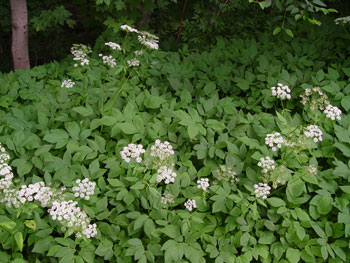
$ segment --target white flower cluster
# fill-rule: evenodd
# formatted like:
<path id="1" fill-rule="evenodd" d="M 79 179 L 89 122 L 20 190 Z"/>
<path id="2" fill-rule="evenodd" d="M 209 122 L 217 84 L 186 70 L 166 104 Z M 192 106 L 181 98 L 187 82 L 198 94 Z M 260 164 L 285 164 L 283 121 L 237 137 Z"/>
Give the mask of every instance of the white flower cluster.
<path id="1" fill-rule="evenodd" d="M 112 69 L 115 65 L 116 67 L 116 59 L 111 56 L 104 56 L 103 54 L 99 54 L 100 57 L 102 57 L 103 63 L 109 65 Z"/>
<path id="2" fill-rule="evenodd" d="M 184 204 L 184 205 L 188 211 L 191 211 L 198 206 L 196 206 L 196 201 L 193 199 L 188 199 Z"/>
<path id="3" fill-rule="evenodd" d="M 341 113 L 342 113 L 340 109 L 335 106 L 333 106 L 329 104 L 324 111 L 324 114 L 325 112 L 327 118 L 329 118 L 333 120 L 338 119 L 336 120 L 341 120 Z"/>
<path id="4" fill-rule="evenodd" d="M 9 160 L 10 156 L 6 153 L 6 151 L 4 147 L 3 148 L 0 142 L 0 176 L 5 177 L 0 179 L 0 190 L 8 189 L 11 185 L 12 183 L 13 175 L 11 167 L 5 162 Z"/>
<path id="5" fill-rule="evenodd" d="M 91 53 L 91 49 L 87 46 L 82 44 L 74 44 L 72 48 L 71 49 L 71 53 L 72 53 L 74 57 L 73 60 L 79 62 L 80 66 L 89 65 L 89 60 L 86 58 L 89 53 Z M 74 67 L 77 67 L 78 65 L 79 64 L 74 64 Z"/>
<path id="6" fill-rule="evenodd" d="M 143 54 L 143 50 L 138 50 L 134 51 L 135 56 L 141 56 Z"/>
<path id="7" fill-rule="evenodd" d="M 342 24 L 350 23 L 350 16 L 345 16 L 347 17 L 341 17 L 334 20 L 335 21 L 335 25 L 336 24 L 344 23 Z"/>
<path id="8" fill-rule="evenodd" d="M 203 189 L 205 191 L 210 187 L 209 180 L 208 178 L 202 178 L 199 180 L 197 180 L 198 187 L 199 189 Z"/>
<path id="9" fill-rule="evenodd" d="M 61 88 L 72 88 L 75 84 L 75 82 L 74 82 L 69 79 L 65 80 L 64 80 L 61 85 Z"/>
<path id="10" fill-rule="evenodd" d="M 308 127 L 307 125 L 306 131 L 304 133 L 306 137 L 312 138 L 314 142 L 322 141 L 322 132 L 317 125 L 309 125 Z"/>
<path id="11" fill-rule="evenodd" d="M 258 166 L 262 168 L 262 172 L 265 174 L 269 173 L 269 172 L 274 170 L 275 168 L 275 161 L 268 156 L 267 157 L 263 158 L 265 157 L 260 158 L 260 163 L 259 161 Z"/>
<path id="12" fill-rule="evenodd" d="M 318 171 L 317 167 L 311 164 L 311 166 L 310 164 L 307 168 L 307 171 L 310 175 L 315 176 L 317 176 Z"/>
<path id="13" fill-rule="evenodd" d="M 3 196 L 1 200 L 0 198 L 0 202 L 2 202 L 6 203 L 6 206 L 10 208 L 12 206 L 16 208 L 18 208 L 20 205 L 21 204 L 18 198 L 18 190 L 14 189 L 3 189 Z"/>
<path id="14" fill-rule="evenodd" d="M 312 89 L 310 88 L 306 88 L 304 94 L 302 94 L 300 95 L 301 99 L 301 103 L 304 105 L 310 103 L 310 108 L 313 110 L 318 110 L 316 109 L 323 110 L 324 110 L 326 106 L 330 104 L 328 100 L 328 96 L 325 94 L 323 92 L 320 87 L 313 87 Z"/>
<path id="15" fill-rule="evenodd" d="M 140 65 L 140 61 L 138 59 L 134 58 L 133 59 L 127 60 L 127 63 L 129 67 L 138 67 Z"/>
<path id="16" fill-rule="evenodd" d="M 60 222 L 61 224 L 70 228 L 75 228 L 81 230 L 81 234 L 89 238 L 93 238 L 97 233 L 96 224 L 91 225 L 89 224 L 90 220 L 87 216 L 85 212 L 80 209 L 80 207 L 77 207 L 77 202 L 70 200 L 68 201 L 54 201 L 51 208 L 48 211 L 52 219 Z M 79 231 L 78 235 L 79 237 L 80 231 Z"/>
<path id="17" fill-rule="evenodd" d="M 106 42 L 105 45 L 110 47 L 111 49 L 115 50 L 119 50 L 120 51 L 121 50 L 121 46 L 119 44 L 112 42 Z"/>
<path id="18" fill-rule="evenodd" d="M 271 87 L 272 95 L 283 100 L 286 99 L 291 99 L 291 97 L 290 92 L 291 92 L 290 88 L 286 85 L 284 85 L 280 83 L 279 82 L 277 87 Z"/>
<path id="19" fill-rule="evenodd" d="M 265 144 L 266 144 L 272 148 L 272 151 L 276 151 L 281 148 L 284 143 L 285 143 L 285 139 L 283 138 L 279 132 L 276 132 L 272 134 L 267 134 L 265 138 Z"/>
<path id="20" fill-rule="evenodd" d="M 137 163 L 140 163 L 142 160 L 143 159 L 139 156 L 144 153 L 145 153 L 145 150 L 143 149 L 143 145 L 139 144 L 138 145 L 134 144 L 128 144 L 128 146 L 123 147 L 123 149 L 120 153 L 121 156 L 124 161 L 128 163 L 133 159 L 135 159 Z"/>
<path id="21" fill-rule="evenodd" d="M 94 193 L 95 188 L 96 184 L 95 182 L 91 182 L 88 178 L 82 179 L 84 180 L 77 179 L 76 182 L 79 185 L 74 187 L 71 190 L 75 192 L 74 196 L 77 197 L 84 198 L 85 200 L 89 200 L 91 195 L 95 194 Z"/>
<path id="22" fill-rule="evenodd" d="M 13 175 L 11 167 L 6 163 L 0 163 L 0 176 L 2 176 L 4 177 L 0 179 L 0 190 L 8 189 L 11 185 L 12 183 Z M 0 160 L 3 161 L 3 158 L 2 160 L 0 156 Z"/>
<path id="23" fill-rule="evenodd" d="M 140 31 L 138 37 L 139 42 L 145 46 L 151 49 L 157 50 L 159 47 L 158 43 L 159 39 L 158 37 L 148 32 L 144 31 Z"/>
<path id="24" fill-rule="evenodd" d="M 213 171 L 218 174 L 218 180 L 220 181 L 224 181 L 229 182 L 232 184 L 233 184 L 239 181 L 239 178 L 236 177 L 236 172 L 234 172 L 231 168 L 226 166 L 227 165 L 220 165 L 220 169 Z"/>
<path id="25" fill-rule="evenodd" d="M 46 207 L 50 206 L 53 199 L 58 197 L 61 196 L 62 198 L 62 192 L 51 188 L 52 187 L 45 186 L 45 182 L 38 182 L 34 184 L 24 185 L 22 185 L 20 190 L 18 190 L 17 195 L 17 197 L 22 204 L 23 204 L 28 201 L 29 202 L 36 200 L 40 202 L 42 207 Z"/>
<path id="26" fill-rule="evenodd" d="M 133 32 L 138 33 L 139 31 L 138 30 L 127 25 L 122 25 L 121 28 L 122 30 L 133 33 Z"/>
<path id="27" fill-rule="evenodd" d="M 150 148 L 151 150 L 150 154 L 152 157 L 156 157 L 163 161 L 173 155 L 174 155 L 174 151 L 172 147 L 168 141 L 162 142 L 158 139 L 154 142 L 156 143 Z"/>
<path id="28" fill-rule="evenodd" d="M 161 203 L 165 205 L 169 203 L 174 203 L 174 196 L 172 194 L 168 193 L 167 194 L 163 194 L 163 196 L 161 198 Z"/>
<path id="29" fill-rule="evenodd" d="M 174 182 L 177 175 L 173 170 L 172 168 L 169 168 L 165 166 L 161 166 L 157 171 L 157 181 L 158 183 L 164 180 L 165 184 L 173 183 Z"/>
<path id="30" fill-rule="evenodd" d="M 254 192 L 257 198 L 262 198 L 263 200 L 267 199 L 267 198 L 270 193 L 271 187 L 269 186 L 265 183 L 254 184 Z"/>
<path id="31" fill-rule="evenodd" d="M 39 182 L 27 185 L 22 185 L 19 190 L 14 188 L 10 189 L 12 183 L 13 175 L 11 171 L 11 167 L 5 162 L 10 158 L 5 152 L 5 149 L 0 145 L 0 175 L 4 176 L 0 181 L 0 190 L 2 190 L 2 197 L 0 201 L 5 203 L 7 207 L 12 207 L 19 208 L 21 204 L 28 202 L 39 201 L 42 207 L 51 207 L 48 211 L 52 217 L 53 220 L 57 220 L 63 223 L 63 228 L 69 227 L 71 232 L 72 233 L 78 231 L 77 237 L 83 235 L 89 238 L 94 237 L 97 233 L 96 224 L 89 225 L 90 220 L 85 213 L 78 207 L 76 207 L 77 202 L 69 201 L 63 201 L 65 196 L 63 193 L 66 189 L 62 187 L 58 189 L 46 186 L 44 182 Z M 89 190 L 91 191 L 91 186 Z"/>

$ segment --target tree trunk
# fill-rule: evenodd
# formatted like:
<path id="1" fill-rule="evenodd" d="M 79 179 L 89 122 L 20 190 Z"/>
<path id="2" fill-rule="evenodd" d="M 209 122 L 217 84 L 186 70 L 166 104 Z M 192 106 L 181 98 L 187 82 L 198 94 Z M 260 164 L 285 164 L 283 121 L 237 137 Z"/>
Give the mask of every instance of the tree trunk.
<path id="1" fill-rule="evenodd" d="M 10 0 L 11 7 L 12 23 L 12 55 L 14 70 L 19 69 L 25 69 L 30 66 L 29 54 L 28 49 L 28 26 L 27 7 L 26 0 Z"/>

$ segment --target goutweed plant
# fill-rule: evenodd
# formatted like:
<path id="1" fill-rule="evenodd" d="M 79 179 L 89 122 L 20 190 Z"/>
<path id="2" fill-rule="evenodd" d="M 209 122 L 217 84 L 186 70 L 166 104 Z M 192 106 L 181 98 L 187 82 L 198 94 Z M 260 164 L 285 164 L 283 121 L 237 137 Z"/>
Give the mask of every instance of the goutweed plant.
<path id="1" fill-rule="evenodd" d="M 350 109 L 349 66 L 346 61 L 339 70 L 328 60 L 337 58 L 326 48 L 320 53 L 322 41 L 304 41 L 296 39 L 290 44 L 282 42 L 280 50 L 271 49 L 271 41 L 262 41 L 233 39 L 229 43 L 219 38 L 212 52 L 192 52 L 185 48 L 176 53 L 158 51 L 158 40 L 155 36 L 125 25 L 121 29 L 124 41 L 99 39 L 101 51 L 77 44 L 72 49 L 73 59 L 30 70 L 6 75 L 6 82 L 0 81 L 1 146 L 0 262 L 199 262 L 327 262 L 336 263 L 349 261 L 349 195 L 350 119 L 345 112 Z"/>

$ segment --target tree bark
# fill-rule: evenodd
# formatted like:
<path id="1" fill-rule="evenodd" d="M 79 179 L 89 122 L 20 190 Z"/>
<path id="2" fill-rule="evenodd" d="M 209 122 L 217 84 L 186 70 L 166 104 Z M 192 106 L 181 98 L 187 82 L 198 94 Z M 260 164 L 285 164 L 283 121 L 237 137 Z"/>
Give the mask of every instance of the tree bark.
<path id="1" fill-rule="evenodd" d="M 26 0 L 10 0 L 11 7 L 12 23 L 12 54 L 13 64 L 14 70 L 19 69 L 25 69 L 30 67 L 30 64 L 28 48 L 28 26 L 27 7 Z"/>

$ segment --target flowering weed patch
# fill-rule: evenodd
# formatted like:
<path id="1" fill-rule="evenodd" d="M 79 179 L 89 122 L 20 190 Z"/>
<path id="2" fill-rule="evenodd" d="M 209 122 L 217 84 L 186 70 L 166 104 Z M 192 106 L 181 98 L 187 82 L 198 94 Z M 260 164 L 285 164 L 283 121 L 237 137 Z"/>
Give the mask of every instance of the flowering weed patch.
<path id="1" fill-rule="evenodd" d="M 346 112 L 350 109 L 350 66 L 346 60 L 339 68 L 334 67 L 338 47 L 330 46 L 317 53 L 327 42 L 296 39 L 288 44 L 279 39 L 280 49 L 273 50 L 267 36 L 259 40 L 218 40 L 212 51 L 194 52 L 184 49 L 176 53 L 158 51 L 158 37 L 124 25 L 122 34 L 123 42 L 102 39 L 98 51 L 79 44 L 72 49 L 73 57 L 59 65 L 55 63 L 23 72 L 10 73 L 0 80 L 1 147 L 0 208 L 0 262 L 139 262 L 346 262 L 350 259 L 348 239 L 350 235 L 349 209 L 350 153 L 350 119 Z"/>

